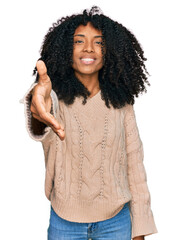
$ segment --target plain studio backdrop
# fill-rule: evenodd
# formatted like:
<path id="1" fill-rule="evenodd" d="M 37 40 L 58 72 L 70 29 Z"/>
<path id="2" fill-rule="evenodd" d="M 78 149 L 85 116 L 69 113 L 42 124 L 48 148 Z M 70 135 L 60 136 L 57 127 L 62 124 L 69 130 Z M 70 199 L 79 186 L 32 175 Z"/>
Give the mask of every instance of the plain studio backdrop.
<path id="1" fill-rule="evenodd" d="M 140 136 L 144 145 L 144 163 L 147 174 L 147 181 L 151 196 L 151 206 L 159 233 L 147 236 L 147 240 L 159 240 L 176 239 L 176 232 L 177 196 L 176 192 L 177 172 L 176 166 L 177 158 L 176 153 L 177 143 L 176 138 L 177 134 L 176 93 L 177 85 L 176 68 L 177 44 L 176 28 L 177 19 L 175 1 L 142 0 L 124 1 L 103 0 L 75 1 L 51 1 L 40 0 L 18 1 L 4 1 L 0 7 L 1 40 L 0 48 L 1 86 L 0 90 L 1 118 L 1 145 L 0 190 L 1 194 L 0 203 L 0 216 L 1 220 L 0 239 L 5 240 L 42 240 L 47 239 L 47 228 L 49 223 L 50 203 L 45 196 L 44 189 L 44 179 L 45 175 L 44 157 L 41 143 L 35 141 L 30 138 L 25 128 L 24 107 L 19 101 L 33 82 L 32 72 L 39 55 L 39 50 L 45 34 L 55 21 L 64 16 L 79 13 L 86 8 L 96 5 L 100 7 L 104 14 L 121 23 L 135 34 L 143 49 L 147 59 L 145 63 L 150 74 L 149 80 L 151 86 L 147 88 L 147 93 L 142 94 L 139 98 L 135 98 L 135 110 Z"/>

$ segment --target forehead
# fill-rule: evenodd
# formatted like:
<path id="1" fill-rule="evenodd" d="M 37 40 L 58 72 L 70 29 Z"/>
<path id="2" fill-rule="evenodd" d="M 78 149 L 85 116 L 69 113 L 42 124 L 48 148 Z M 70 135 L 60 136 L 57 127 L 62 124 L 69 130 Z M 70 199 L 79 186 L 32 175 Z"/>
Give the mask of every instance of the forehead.
<path id="1" fill-rule="evenodd" d="M 89 21 L 86 26 L 82 25 L 80 25 L 76 28 L 75 33 L 76 34 L 82 34 L 86 35 L 87 34 L 98 35 L 102 35 L 102 34 L 101 30 L 99 30 L 93 27 L 93 26 Z"/>

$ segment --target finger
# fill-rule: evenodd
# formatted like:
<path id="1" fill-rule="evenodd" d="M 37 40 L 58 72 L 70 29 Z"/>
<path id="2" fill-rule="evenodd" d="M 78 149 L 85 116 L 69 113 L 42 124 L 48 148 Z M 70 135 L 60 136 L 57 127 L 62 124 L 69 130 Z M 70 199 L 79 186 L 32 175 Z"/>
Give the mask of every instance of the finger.
<path id="1" fill-rule="evenodd" d="M 51 127 L 52 129 L 60 138 L 64 139 L 65 137 L 65 132 L 64 131 L 60 129 L 61 130 L 57 130 Z"/>
<path id="2" fill-rule="evenodd" d="M 32 114 L 33 118 L 34 118 L 40 121 L 41 122 L 46 124 L 47 126 L 47 122 L 41 119 L 37 114 L 33 113 Z"/>
<path id="3" fill-rule="evenodd" d="M 38 60 L 40 61 L 37 61 L 36 66 L 39 76 L 39 83 L 45 83 L 50 81 L 50 79 L 48 75 L 47 74 L 47 69 L 45 64 L 42 60 Z"/>
<path id="4" fill-rule="evenodd" d="M 63 128 L 54 117 L 53 115 L 49 113 L 49 109 L 47 112 L 46 108 L 46 105 L 44 101 L 44 97 L 41 95 L 34 95 L 33 98 L 33 100 L 31 104 L 31 111 L 39 116 L 42 120 L 43 121 L 45 121 L 49 126 L 54 128 L 57 129 L 61 129 L 59 128 L 63 129 Z"/>
<path id="5" fill-rule="evenodd" d="M 33 99 L 31 104 L 31 108 L 32 112 L 34 109 L 34 113 L 37 113 L 39 116 L 40 117 L 45 120 L 46 120 L 45 117 L 47 112 L 46 109 L 46 105 L 44 101 L 44 96 L 39 94 L 37 94 L 33 96 Z"/>
<path id="6" fill-rule="evenodd" d="M 60 127 L 62 126 L 57 122 L 58 123 L 58 127 L 56 129 L 55 125 L 48 122 L 43 119 L 38 115 L 36 113 L 32 113 L 32 116 L 40 121 L 44 123 L 52 128 L 54 132 L 59 133 L 62 135 L 63 135 L 64 131 L 64 129 Z"/>
<path id="7" fill-rule="evenodd" d="M 61 124 L 57 121 L 53 115 L 48 112 L 46 112 L 43 117 L 43 119 L 47 122 L 50 127 L 54 129 L 54 131 L 55 131 L 59 130 L 60 132 L 60 130 L 63 131 Z"/>
<path id="8" fill-rule="evenodd" d="M 63 127 L 54 117 L 54 116 L 49 113 L 47 113 L 48 117 L 50 118 L 50 122 L 47 122 L 47 123 L 52 129 L 60 138 L 62 140 L 64 140 L 65 136 L 65 132 Z"/>
<path id="9" fill-rule="evenodd" d="M 51 110 L 51 99 L 45 101 L 47 102 L 44 102 L 44 96 L 39 94 L 35 96 L 34 96 L 31 102 L 30 106 L 30 110 L 33 114 L 34 113 L 38 114 L 40 110 L 39 108 L 41 105 L 45 105 L 44 106 L 43 110 L 45 110 L 45 112 L 50 112 Z"/>
<path id="10" fill-rule="evenodd" d="M 56 129 L 60 129 L 61 127 L 57 120 L 55 119 L 53 115 L 46 111 L 45 106 L 44 100 L 42 96 L 38 95 L 36 97 L 35 103 L 35 107 L 38 113 L 38 115 L 43 121 L 47 122 L 47 126 L 48 125 L 55 128 Z"/>
<path id="11" fill-rule="evenodd" d="M 50 126 L 55 133 L 59 136 L 61 140 L 64 140 L 65 136 L 65 132 L 61 129 L 56 129 L 52 126 Z M 48 125 L 46 121 L 42 120 L 37 114 L 33 113 L 32 114 L 33 117 L 41 122 L 46 123 L 44 124 Z"/>

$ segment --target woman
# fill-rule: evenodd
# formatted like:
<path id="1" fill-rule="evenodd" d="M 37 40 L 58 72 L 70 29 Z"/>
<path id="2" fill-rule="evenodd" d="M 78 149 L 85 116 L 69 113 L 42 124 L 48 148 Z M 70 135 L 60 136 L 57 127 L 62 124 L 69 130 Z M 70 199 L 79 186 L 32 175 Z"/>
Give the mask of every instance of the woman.
<path id="1" fill-rule="evenodd" d="M 147 184 L 146 172 L 143 163 L 143 146 L 139 134 L 133 106 L 135 97 L 141 92 L 146 91 L 145 83 L 149 84 L 146 74 L 148 73 L 144 64 L 145 58 L 142 48 L 133 34 L 121 24 L 112 20 L 100 12 L 98 7 L 92 7 L 91 11 L 84 10 L 82 14 L 74 15 L 61 19 L 50 28 L 44 39 L 41 51 L 41 57 L 35 66 L 34 75 L 37 71 L 36 80 L 25 95 L 24 100 L 27 129 L 31 137 L 37 141 L 41 141 L 44 150 L 46 171 L 45 184 L 45 193 L 51 204 L 51 212 L 48 233 L 48 240 L 65 239 L 88 239 L 131 240 L 142 240 L 146 236 L 157 232 L 151 208 L 150 195 Z"/>

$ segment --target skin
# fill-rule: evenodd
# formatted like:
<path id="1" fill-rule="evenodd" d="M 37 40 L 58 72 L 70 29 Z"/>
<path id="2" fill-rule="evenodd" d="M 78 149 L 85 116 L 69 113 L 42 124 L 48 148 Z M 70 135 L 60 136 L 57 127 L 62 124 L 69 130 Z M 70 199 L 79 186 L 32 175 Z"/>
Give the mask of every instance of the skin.
<path id="1" fill-rule="evenodd" d="M 85 26 L 81 25 L 75 30 L 74 39 L 73 60 L 73 64 L 72 66 L 75 71 L 75 75 L 87 88 L 91 93 L 90 97 L 94 95 L 100 90 L 98 76 L 99 71 L 103 66 L 103 62 L 102 45 L 103 41 L 102 37 L 102 33 L 101 31 L 96 29 L 89 23 Z M 93 63 L 89 64 L 86 63 L 81 60 L 85 58 L 95 59 Z"/>
<path id="2" fill-rule="evenodd" d="M 103 55 L 101 50 L 102 38 L 102 32 L 96 29 L 89 23 L 85 26 L 81 25 L 76 29 L 74 36 L 73 61 L 72 67 L 73 67 L 75 74 L 79 81 L 83 83 L 91 93 L 90 98 L 94 96 L 100 90 L 98 76 L 99 71 L 103 66 Z M 51 94 L 52 85 L 51 81 L 47 73 L 47 69 L 43 61 L 39 60 L 36 64 L 37 69 L 39 76 L 39 80 L 37 85 L 33 88 L 32 95 L 32 99 L 30 109 L 33 117 L 51 127 L 54 132 L 59 136 L 61 140 L 65 140 L 65 133 L 64 128 L 54 117 L 50 112 L 51 108 L 51 99 L 50 92 Z M 93 58 L 95 59 L 93 63 L 89 64 L 82 61 L 81 58 Z M 139 236 L 132 239 L 134 240 L 145 240 L 144 236 Z"/>
<path id="3" fill-rule="evenodd" d="M 61 140 L 64 140 L 65 136 L 65 134 L 63 126 L 56 120 L 52 114 L 50 114 L 51 106 L 51 97 L 50 95 L 52 87 L 51 81 L 48 75 L 47 74 L 47 69 L 43 61 L 39 60 L 36 65 L 39 76 L 39 80 L 37 85 L 33 88 L 32 95 L 32 99 L 30 109 L 33 117 L 44 123 L 52 128 L 53 131 L 59 136 Z"/>
<path id="4" fill-rule="evenodd" d="M 72 66 L 74 70 L 75 74 L 79 81 L 83 83 L 91 93 L 90 98 L 97 94 L 100 89 L 99 85 L 98 74 L 99 70 L 103 67 L 103 61 L 101 48 L 102 40 L 102 32 L 96 29 L 89 23 L 85 26 L 81 25 L 75 30 L 74 37 L 73 58 L 73 62 Z M 65 133 L 64 128 L 54 117 L 50 112 L 51 108 L 51 97 L 50 95 L 52 87 L 51 81 L 47 73 L 47 69 L 43 61 L 39 60 L 36 65 L 39 76 L 39 81 L 37 85 L 33 88 L 32 95 L 32 99 L 30 109 L 33 117 L 51 127 L 54 132 L 59 136 L 61 140 L 65 140 Z M 94 58 L 93 63 L 89 64 L 82 61 L 81 58 Z"/>
<path id="5" fill-rule="evenodd" d="M 133 238 L 133 240 L 144 240 L 145 239 L 144 236 L 140 236 Z"/>

